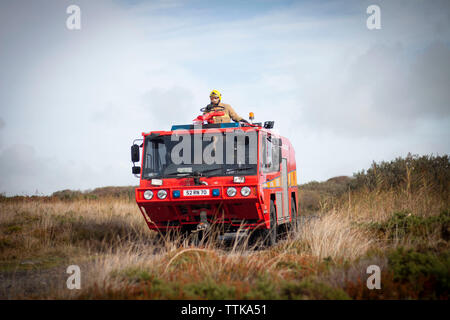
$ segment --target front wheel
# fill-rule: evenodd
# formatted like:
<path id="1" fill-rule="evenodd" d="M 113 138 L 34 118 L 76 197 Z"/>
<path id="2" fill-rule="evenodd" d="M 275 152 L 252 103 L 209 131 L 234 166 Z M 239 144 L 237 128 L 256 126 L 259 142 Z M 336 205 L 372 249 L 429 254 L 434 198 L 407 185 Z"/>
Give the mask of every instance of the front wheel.
<path id="1" fill-rule="evenodd" d="M 265 234 L 264 240 L 264 244 L 267 246 L 272 246 L 276 244 L 277 242 L 277 235 L 278 237 L 277 230 L 276 209 L 273 201 L 271 201 L 270 204 L 270 229 L 266 229 L 263 233 Z"/>
<path id="2" fill-rule="evenodd" d="M 275 206 L 272 200 L 270 206 L 270 229 L 257 229 L 252 232 L 251 236 L 250 243 L 255 244 L 262 245 L 268 247 L 275 245 L 277 242 L 278 233 L 276 221 L 276 215 Z"/>

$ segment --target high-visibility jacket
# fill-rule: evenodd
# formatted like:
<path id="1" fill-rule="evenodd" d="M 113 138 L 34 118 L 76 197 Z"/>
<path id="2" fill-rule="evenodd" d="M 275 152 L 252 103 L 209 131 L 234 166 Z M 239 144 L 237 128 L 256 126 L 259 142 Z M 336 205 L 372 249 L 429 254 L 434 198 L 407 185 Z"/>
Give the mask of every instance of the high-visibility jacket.
<path id="1" fill-rule="evenodd" d="M 215 106 L 211 104 L 207 106 L 210 112 L 217 111 L 222 111 L 226 114 L 223 116 L 217 116 L 213 117 L 214 121 L 214 123 L 224 123 L 231 122 L 231 120 L 235 121 L 236 122 L 243 120 L 243 118 L 238 115 L 231 106 L 231 105 L 220 102 L 220 103 L 217 105 L 225 108 L 223 111 L 222 108 L 218 108 Z M 208 112 L 204 112 L 203 114 L 207 114 Z"/>

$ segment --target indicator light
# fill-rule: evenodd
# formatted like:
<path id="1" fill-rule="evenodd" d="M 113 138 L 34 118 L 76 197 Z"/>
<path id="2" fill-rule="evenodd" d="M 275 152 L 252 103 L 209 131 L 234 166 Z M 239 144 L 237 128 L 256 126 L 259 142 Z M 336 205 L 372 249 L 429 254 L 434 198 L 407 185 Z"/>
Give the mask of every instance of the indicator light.
<path id="1" fill-rule="evenodd" d="M 181 190 L 174 190 L 172 193 L 173 197 L 175 198 L 179 198 L 181 194 L 180 191 Z"/>

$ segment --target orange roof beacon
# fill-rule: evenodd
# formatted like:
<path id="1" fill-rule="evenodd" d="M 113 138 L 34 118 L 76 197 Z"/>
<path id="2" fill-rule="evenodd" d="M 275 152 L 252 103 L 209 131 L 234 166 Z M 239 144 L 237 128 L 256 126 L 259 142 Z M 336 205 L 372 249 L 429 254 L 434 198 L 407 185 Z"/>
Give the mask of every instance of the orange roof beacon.
<path id="1" fill-rule="evenodd" d="M 266 121 L 263 125 L 259 123 L 214 123 L 214 116 L 220 116 L 220 110 L 215 112 L 198 116 L 193 124 L 172 126 L 171 130 L 142 132 L 143 139 L 136 139 L 131 148 L 132 172 L 140 178 L 140 185 L 135 190 L 136 202 L 149 228 L 165 235 L 172 230 L 177 230 L 184 234 L 206 235 L 214 227 L 221 231 L 221 237 L 249 235 L 251 239 L 259 239 L 269 246 L 275 244 L 280 233 L 297 227 L 298 209 L 296 161 L 294 148 L 288 139 L 272 132 L 274 121 Z M 142 166 L 135 166 L 136 161 Z M 252 112 L 250 119 L 254 117 Z"/>

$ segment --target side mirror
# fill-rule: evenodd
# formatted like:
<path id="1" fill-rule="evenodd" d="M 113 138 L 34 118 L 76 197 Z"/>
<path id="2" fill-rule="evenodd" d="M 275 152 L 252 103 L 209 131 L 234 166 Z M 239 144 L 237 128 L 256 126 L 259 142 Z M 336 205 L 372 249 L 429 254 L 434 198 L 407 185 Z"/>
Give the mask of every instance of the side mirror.
<path id="1" fill-rule="evenodd" d="M 274 121 L 265 121 L 264 124 L 264 128 L 268 129 L 272 129 L 274 126 Z"/>
<path id="2" fill-rule="evenodd" d="M 140 154 L 139 145 L 135 144 L 131 146 L 131 160 L 133 163 L 138 162 L 139 162 L 140 158 Z"/>
<path id="3" fill-rule="evenodd" d="M 141 171 L 141 167 L 133 166 L 132 169 L 132 173 L 135 174 L 140 174 Z"/>

